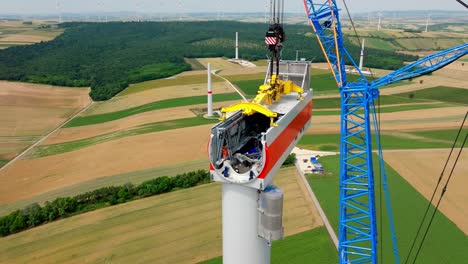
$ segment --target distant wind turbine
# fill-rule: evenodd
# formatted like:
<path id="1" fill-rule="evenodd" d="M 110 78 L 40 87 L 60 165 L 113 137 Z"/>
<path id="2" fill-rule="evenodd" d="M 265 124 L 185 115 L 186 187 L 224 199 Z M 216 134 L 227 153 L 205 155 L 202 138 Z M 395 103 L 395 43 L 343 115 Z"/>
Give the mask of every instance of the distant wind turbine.
<path id="1" fill-rule="evenodd" d="M 378 31 L 382 30 L 381 29 L 381 20 L 383 15 L 380 11 L 378 14 Z"/>
<path id="2" fill-rule="evenodd" d="M 59 20 L 58 18 L 59 23 L 62 23 L 62 19 L 61 8 L 61 4 L 59 0 L 56 0 L 56 8 L 59 16 Z"/>
<path id="3" fill-rule="evenodd" d="M 431 18 L 431 14 L 428 14 L 426 21 L 425 30 L 425 32 L 428 32 L 428 25 Z"/>

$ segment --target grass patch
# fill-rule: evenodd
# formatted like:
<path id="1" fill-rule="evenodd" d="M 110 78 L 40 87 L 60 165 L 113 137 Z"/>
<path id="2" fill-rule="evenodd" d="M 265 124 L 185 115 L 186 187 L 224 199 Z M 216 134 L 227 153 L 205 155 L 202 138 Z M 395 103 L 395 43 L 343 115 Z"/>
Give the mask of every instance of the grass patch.
<path id="1" fill-rule="evenodd" d="M 103 123 L 128 117 L 134 115 L 146 112 L 162 109 L 191 105 L 201 104 L 206 103 L 206 96 L 196 96 L 170 99 L 158 101 L 127 109 L 119 111 L 109 113 L 87 116 L 82 116 L 74 118 L 71 122 L 67 123 L 64 127 L 74 127 L 90 125 Z M 217 94 L 213 95 L 213 101 L 219 102 L 236 100 L 241 99 L 237 93 L 229 93 L 227 94 Z"/>
<path id="2" fill-rule="evenodd" d="M 264 81 L 263 79 L 258 79 L 254 80 L 250 80 L 236 81 L 232 83 L 237 86 L 248 96 L 252 97 L 256 95 L 259 88 L 259 86 L 263 85 Z"/>
<path id="3" fill-rule="evenodd" d="M 397 94 L 397 96 L 416 99 L 416 100 L 420 99 L 427 100 L 434 100 L 452 103 L 468 104 L 468 89 L 458 88 L 443 86 L 434 87 L 425 89 L 412 92 Z"/>
<path id="4" fill-rule="evenodd" d="M 2 167 L 10 161 L 7 160 L 0 160 L 0 169 Z"/>
<path id="5" fill-rule="evenodd" d="M 424 197 L 389 166 L 386 166 L 388 176 L 390 192 L 395 221 L 400 256 L 403 261 L 409 250 L 421 218 L 428 202 Z M 437 211 L 434 221 L 422 250 L 418 259 L 418 263 L 436 264 L 441 263 L 463 263 L 466 259 L 466 248 L 468 248 L 468 240 L 464 233 L 460 230 L 446 217 L 441 213 Z M 308 180 L 317 196 L 334 229 L 337 230 L 338 223 L 339 191 L 339 156 L 329 156 L 319 159 L 327 172 L 324 176 L 314 175 L 307 175 Z M 384 221 L 383 241 L 381 233 L 379 236 L 380 243 L 383 243 L 383 263 L 394 263 L 389 232 L 386 226 L 386 219 Z M 376 206 L 379 205 L 379 195 L 376 195 Z M 376 176 L 376 187 L 380 184 Z M 439 242 L 444 240 L 444 244 Z"/>
<path id="6" fill-rule="evenodd" d="M 198 126 L 208 124 L 213 124 L 219 122 L 217 119 L 206 119 L 200 116 L 196 117 L 164 121 L 141 125 L 127 130 L 119 131 L 84 139 L 62 143 L 49 145 L 39 146 L 33 149 L 29 155 L 32 158 L 36 158 L 60 154 L 76 150 L 90 146 L 114 140 L 125 137 L 169 130 L 180 128 Z"/>
<path id="7" fill-rule="evenodd" d="M 285 263 L 292 264 L 301 264 L 310 262 L 312 259 L 314 263 L 337 263 L 337 253 L 335 248 L 329 237 L 326 228 L 322 227 L 287 237 L 283 240 L 273 242 L 271 252 L 271 264 L 281 264 Z M 222 257 L 218 257 L 207 261 L 199 262 L 203 264 L 222 264 Z"/>
<path id="8" fill-rule="evenodd" d="M 181 85 L 194 84 L 198 84 L 207 83 L 207 75 L 188 75 L 186 76 L 178 76 L 171 78 L 162 79 L 143 82 L 129 85 L 130 86 L 123 91 L 117 96 L 123 96 L 157 88 L 172 86 Z M 213 75 L 212 82 L 222 82 L 223 80 Z"/>
<path id="9" fill-rule="evenodd" d="M 385 132 L 381 134 L 382 149 L 386 150 L 395 149 L 416 149 L 439 148 L 450 148 L 452 144 L 449 136 L 446 142 L 434 141 L 441 139 L 436 137 L 416 138 L 394 135 L 385 134 Z M 324 151 L 339 151 L 340 134 L 305 134 L 297 145 L 302 148 Z M 433 133 L 443 138 L 442 132 L 435 132 L 427 131 L 425 132 L 409 132 L 406 134 L 419 136 L 424 133 L 430 134 Z M 457 132 L 452 130 L 449 132 L 445 131 L 448 135 L 452 135 Z M 460 143 L 456 145 L 460 147 Z M 375 150 L 375 144 L 373 144 L 374 148 Z"/>

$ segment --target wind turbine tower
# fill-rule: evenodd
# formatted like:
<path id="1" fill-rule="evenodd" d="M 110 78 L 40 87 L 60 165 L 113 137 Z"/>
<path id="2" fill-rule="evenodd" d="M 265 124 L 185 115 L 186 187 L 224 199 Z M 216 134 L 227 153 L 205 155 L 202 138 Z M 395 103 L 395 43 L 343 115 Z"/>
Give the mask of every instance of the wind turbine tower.
<path id="1" fill-rule="evenodd" d="M 59 16 L 58 21 L 60 23 L 62 23 L 62 15 L 61 8 L 61 4 L 59 0 L 56 0 L 56 8 Z"/>
<path id="2" fill-rule="evenodd" d="M 213 115 L 213 110 L 212 91 L 212 81 L 211 64 L 209 63 L 208 62 L 207 67 L 208 82 L 207 93 L 207 115 L 208 117 L 212 117 Z"/>
<path id="3" fill-rule="evenodd" d="M 363 69 L 363 65 L 364 53 L 365 39 L 363 39 L 362 44 L 361 52 L 360 54 L 359 69 L 360 70 L 362 71 Z"/>
<path id="4" fill-rule="evenodd" d="M 425 32 L 428 32 L 428 26 L 431 16 L 431 14 L 428 14 L 426 21 L 425 30 Z"/>
<path id="5" fill-rule="evenodd" d="M 239 35 L 237 31 L 236 33 L 236 44 L 235 55 L 235 59 L 238 60 L 239 58 Z"/>
<path id="6" fill-rule="evenodd" d="M 381 25 L 382 13 L 379 12 L 378 15 L 378 31 L 382 30 L 381 29 Z"/>

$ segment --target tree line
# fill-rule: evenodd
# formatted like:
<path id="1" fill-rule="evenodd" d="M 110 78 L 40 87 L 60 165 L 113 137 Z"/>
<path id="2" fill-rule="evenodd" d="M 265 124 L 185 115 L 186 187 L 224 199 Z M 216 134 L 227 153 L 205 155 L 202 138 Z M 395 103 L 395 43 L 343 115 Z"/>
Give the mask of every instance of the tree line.
<path id="1" fill-rule="evenodd" d="M 210 21 L 206 22 L 125 22 L 93 23 L 73 22 L 60 24 L 65 32 L 53 40 L 32 45 L 11 47 L 0 51 L 0 79 L 76 87 L 91 87 L 90 96 L 96 101 L 109 99 L 133 83 L 171 76 L 190 69 L 190 65 L 185 62 L 183 58 L 216 57 L 234 57 L 234 32 L 239 31 L 241 39 L 240 45 L 242 58 L 249 60 L 265 59 L 268 53 L 263 36 L 266 30 L 266 25 L 261 23 L 245 23 L 230 21 Z M 316 62 L 325 61 L 314 38 L 310 35 L 311 29 L 303 25 L 285 25 L 287 36 L 283 51 L 283 59 L 295 59 L 296 50 L 301 50 L 300 55 Z M 404 61 L 415 60 L 414 56 L 385 51 L 368 49 L 367 65 L 371 67 L 390 69 L 395 69 L 402 66 Z M 358 58 L 360 49 L 349 41 L 345 40 L 349 52 Z"/>
<path id="2" fill-rule="evenodd" d="M 178 175 L 174 177 L 169 177 L 165 176 L 146 181 L 136 186 L 130 183 L 119 186 L 115 186 L 105 187 L 71 197 L 60 197 L 50 202 L 48 201 L 42 206 L 37 203 L 32 204 L 21 210 L 17 210 L 7 215 L 0 218 L 0 236 L 6 236 L 53 221 L 101 208 L 155 195 L 166 193 L 177 190 L 193 187 L 197 185 L 209 183 L 210 179 L 209 171 L 199 170 Z"/>

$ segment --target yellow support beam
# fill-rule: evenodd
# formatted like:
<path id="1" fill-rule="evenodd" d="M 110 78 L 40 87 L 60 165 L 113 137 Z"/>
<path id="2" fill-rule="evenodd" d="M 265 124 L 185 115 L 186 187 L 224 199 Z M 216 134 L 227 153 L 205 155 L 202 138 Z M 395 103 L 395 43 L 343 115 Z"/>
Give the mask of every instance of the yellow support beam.
<path id="1" fill-rule="evenodd" d="M 278 117 L 278 114 L 268 109 L 264 105 L 268 106 L 280 100 L 282 95 L 286 95 L 295 92 L 298 94 L 298 100 L 303 100 L 302 95 L 300 95 L 304 92 L 302 88 L 296 85 L 291 81 L 286 81 L 280 80 L 277 75 L 272 75 L 270 83 L 266 84 L 260 86 L 256 96 L 252 102 L 244 102 L 238 103 L 228 107 L 221 109 L 222 115 L 221 120 L 226 120 L 226 113 L 238 111 L 242 110 L 242 114 L 250 116 L 257 112 L 262 114 L 270 118 L 271 124 L 273 126 L 277 126 L 274 122 L 274 118 Z"/>

